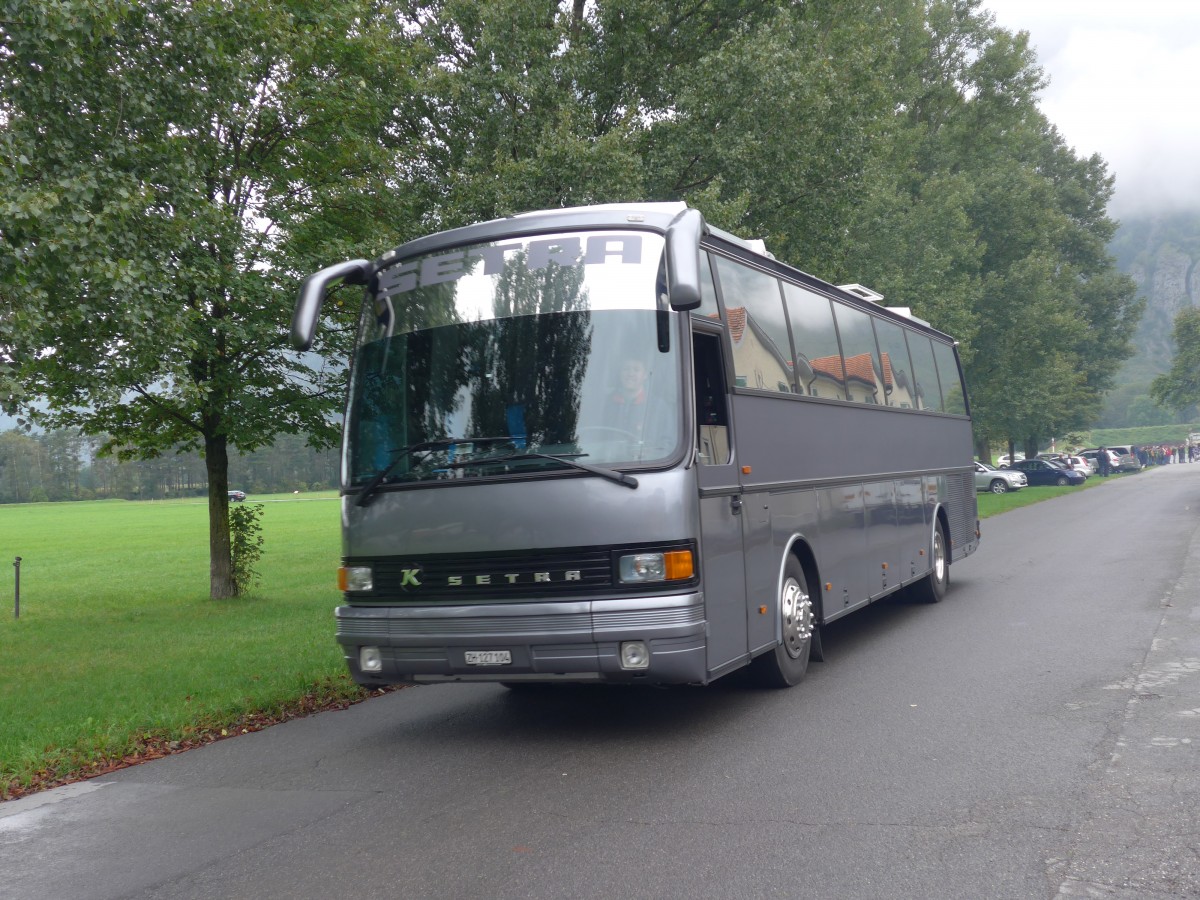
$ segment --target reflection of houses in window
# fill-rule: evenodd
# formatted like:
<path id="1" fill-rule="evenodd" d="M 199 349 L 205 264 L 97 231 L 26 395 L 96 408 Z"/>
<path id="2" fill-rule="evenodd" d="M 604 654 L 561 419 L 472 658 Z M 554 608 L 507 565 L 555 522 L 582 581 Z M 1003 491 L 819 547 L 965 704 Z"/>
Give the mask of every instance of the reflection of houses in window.
<path id="1" fill-rule="evenodd" d="M 871 354 L 863 353 L 845 359 L 845 375 L 842 369 L 842 358 L 838 356 L 826 356 L 811 361 L 811 368 L 815 376 L 807 392 L 812 396 L 843 398 L 848 396 L 851 401 L 872 404 L 885 402 L 889 405 L 907 408 L 913 407 L 911 381 L 906 372 L 893 370 L 889 354 L 883 354 L 882 388 L 887 401 L 879 395 L 879 383 Z"/>
<path id="2" fill-rule="evenodd" d="M 808 368 L 811 372 L 811 379 L 806 373 L 801 376 L 803 392 L 810 396 L 831 399 L 845 399 L 844 380 L 841 355 L 816 358 L 808 363 Z M 802 373 L 805 367 L 801 365 Z"/>
<path id="3" fill-rule="evenodd" d="M 903 369 L 897 370 L 893 369 L 889 353 L 882 353 L 884 384 L 888 405 L 903 408 L 914 408 L 912 381 L 907 371 Z"/>
<path id="4" fill-rule="evenodd" d="M 791 392 L 791 365 L 776 343 L 759 325 L 744 307 L 727 308 L 728 325 L 733 347 L 736 384 L 740 386 L 772 391 Z"/>

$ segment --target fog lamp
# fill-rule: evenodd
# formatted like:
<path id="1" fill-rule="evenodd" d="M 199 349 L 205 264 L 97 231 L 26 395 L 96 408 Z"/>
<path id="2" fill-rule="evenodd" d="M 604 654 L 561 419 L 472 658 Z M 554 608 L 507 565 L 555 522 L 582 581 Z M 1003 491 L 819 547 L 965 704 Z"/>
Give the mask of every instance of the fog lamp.
<path id="1" fill-rule="evenodd" d="M 379 648 L 371 646 L 360 647 L 359 662 L 360 670 L 365 673 L 381 673 L 383 667 L 382 660 L 382 656 Z"/>
<path id="2" fill-rule="evenodd" d="M 642 641 L 629 641 L 620 643 L 620 664 L 623 669 L 648 669 L 650 661 L 650 657 L 646 643 Z"/>

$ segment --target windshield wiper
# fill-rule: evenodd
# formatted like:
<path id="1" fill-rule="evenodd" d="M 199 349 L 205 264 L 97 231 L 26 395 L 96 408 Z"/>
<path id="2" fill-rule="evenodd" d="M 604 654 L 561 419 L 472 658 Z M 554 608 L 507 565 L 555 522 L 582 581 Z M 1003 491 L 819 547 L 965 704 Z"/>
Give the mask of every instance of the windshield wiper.
<path id="1" fill-rule="evenodd" d="M 395 450 L 393 459 L 361 488 L 356 502 L 359 507 L 365 506 L 378 488 L 403 460 L 415 453 L 428 452 L 445 449 L 458 444 L 510 442 L 515 439 L 511 436 L 493 436 L 468 438 L 461 437 L 440 439 L 415 443 Z"/>
<path id="2" fill-rule="evenodd" d="M 460 461 L 448 464 L 446 468 L 462 468 L 533 459 L 544 459 L 561 463 L 569 467 L 584 471 L 633 489 L 638 487 L 637 479 L 625 473 L 580 462 L 568 455 L 555 455 L 530 451 L 482 459 Z"/>

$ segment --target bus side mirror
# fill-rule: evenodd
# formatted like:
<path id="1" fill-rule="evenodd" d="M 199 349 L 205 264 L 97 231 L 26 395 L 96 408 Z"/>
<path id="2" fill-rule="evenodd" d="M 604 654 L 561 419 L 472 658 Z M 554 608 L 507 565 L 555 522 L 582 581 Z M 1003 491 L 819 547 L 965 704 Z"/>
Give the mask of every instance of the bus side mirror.
<path id="1" fill-rule="evenodd" d="M 687 311 L 698 308 L 701 304 L 699 246 L 704 227 L 704 221 L 700 211 L 689 208 L 677 215 L 668 227 L 666 234 L 666 250 L 669 300 L 672 310 Z"/>
<path id="2" fill-rule="evenodd" d="M 308 277 L 301 286 L 291 325 L 291 342 L 296 349 L 303 351 L 311 347 L 325 294 L 329 288 L 342 283 L 364 285 L 368 282 L 371 266 L 367 260 L 356 259 L 329 266 Z"/>

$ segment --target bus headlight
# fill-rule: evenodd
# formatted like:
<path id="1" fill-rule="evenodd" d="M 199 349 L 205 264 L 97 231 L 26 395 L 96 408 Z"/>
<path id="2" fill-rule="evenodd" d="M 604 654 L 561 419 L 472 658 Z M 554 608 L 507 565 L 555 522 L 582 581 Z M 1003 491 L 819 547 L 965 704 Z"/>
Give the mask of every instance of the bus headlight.
<path id="1" fill-rule="evenodd" d="M 694 574 L 694 562 L 691 550 L 680 550 L 664 552 L 632 554 L 620 557 L 618 563 L 620 581 L 627 584 L 648 583 L 691 579 Z"/>
<path id="2" fill-rule="evenodd" d="M 338 586 L 341 591 L 368 592 L 373 590 L 373 573 L 370 566 L 351 566 L 349 567 L 340 567 L 338 571 Z"/>

